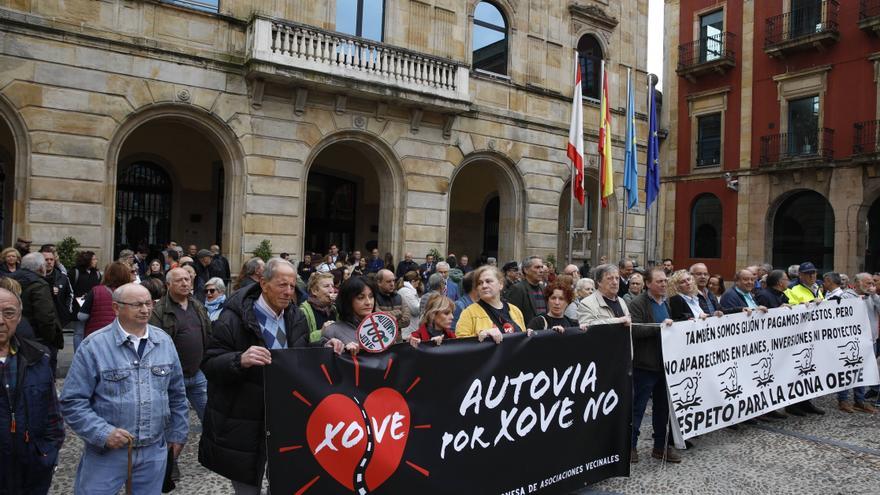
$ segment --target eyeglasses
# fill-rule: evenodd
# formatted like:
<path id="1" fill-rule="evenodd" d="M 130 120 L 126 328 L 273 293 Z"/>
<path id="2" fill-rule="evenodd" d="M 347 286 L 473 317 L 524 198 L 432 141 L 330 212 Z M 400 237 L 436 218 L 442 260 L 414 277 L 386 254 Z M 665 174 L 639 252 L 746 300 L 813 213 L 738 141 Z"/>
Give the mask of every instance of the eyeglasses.
<path id="1" fill-rule="evenodd" d="M 120 301 L 114 301 L 118 304 L 127 306 L 139 309 L 144 308 L 150 309 L 154 306 L 154 302 L 152 301 L 140 302 L 136 302 L 132 303 Z"/>
<path id="2" fill-rule="evenodd" d="M 10 320 L 16 318 L 20 313 L 20 311 L 13 309 L 5 309 L 7 310 L 0 311 L 0 315 L 3 319 Z"/>
<path id="3" fill-rule="evenodd" d="M 213 293 L 218 292 L 218 290 L 214 288 L 207 288 L 206 291 L 206 293 L 211 294 L 215 294 Z"/>

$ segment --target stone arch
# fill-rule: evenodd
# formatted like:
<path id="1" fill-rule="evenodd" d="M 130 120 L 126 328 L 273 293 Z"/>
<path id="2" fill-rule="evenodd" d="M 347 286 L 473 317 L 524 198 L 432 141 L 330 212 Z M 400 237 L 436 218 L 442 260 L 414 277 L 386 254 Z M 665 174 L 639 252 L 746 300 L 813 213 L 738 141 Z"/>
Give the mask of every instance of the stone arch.
<path id="1" fill-rule="evenodd" d="M 244 151 L 234 131 L 224 121 L 214 114 L 192 105 L 175 103 L 164 103 L 149 106 L 129 115 L 119 127 L 110 141 L 106 161 L 104 212 L 104 238 L 102 247 L 105 253 L 113 253 L 115 232 L 116 187 L 120 156 L 123 146 L 132 133 L 145 124 L 160 120 L 177 123 L 190 128 L 201 135 L 213 146 L 220 157 L 224 171 L 224 185 L 223 196 L 225 213 L 222 222 L 222 232 L 221 249 L 229 256 L 232 272 L 236 273 L 243 258 L 243 246 L 242 213 L 244 209 L 245 191 L 244 187 L 245 173 Z"/>
<path id="2" fill-rule="evenodd" d="M 9 129 L 12 140 L 12 163 L 14 172 L 13 177 L 6 177 L 7 183 L 12 185 L 4 192 L 4 200 L 7 192 L 13 196 L 11 201 L 3 205 L 4 209 L 7 205 L 11 207 L 11 212 L 3 212 L 9 216 L 8 222 L 4 217 L 4 238 L 0 240 L 5 245 L 11 245 L 17 237 L 30 238 L 30 229 L 26 219 L 26 204 L 29 197 L 30 181 L 31 146 L 25 122 L 7 97 L 0 92 L 0 125 L 4 125 Z"/>
<path id="3" fill-rule="evenodd" d="M 484 205 L 493 192 L 497 193 L 501 202 L 499 215 L 498 252 L 497 256 L 499 263 L 516 259 L 520 259 L 524 256 L 525 244 L 524 236 L 526 203 L 525 186 L 516 166 L 510 158 L 495 151 L 478 151 L 464 157 L 450 176 L 447 198 L 447 251 L 452 250 L 458 255 L 460 250 L 455 244 L 460 242 L 452 238 L 452 234 L 456 231 L 454 221 L 458 212 L 453 212 L 456 193 L 455 184 L 458 177 L 467 177 L 478 165 L 487 164 L 491 169 L 479 171 L 484 175 L 494 176 L 498 189 L 484 189 L 484 195 L 480 203 Z M 466 253 L 475 261 L 480 253 Z"/>
<path id="4" fill-rule="evenodd" d="M 804 261 L 812 261 L 820 270 L 830 270 L 834 265 L 834 251 L 835 219 L 838 213 L 834 211 L 833 205 L 826 195 L 814 189 L 806 188 L 794 188 L 778 195 L 770 204 L 767 214 L 766 223 L 767 227 L 766 246 L 766 252 L 771 254 L 771 262 L 775 268 L 787 268 L 787 264 L 798 264 Z M 790 200 L 793 200 L 802 195 L 813 195 L 822 199 L 830 215 L 831 255 L 823 255 L 823 259 L 804 259 L 798 260 L 785 253 L 780 253 L 778 247 L 784 234 L 780 224 L 783 219 L 779 218 L 780 212 L 787 208 Z M 828 226 L 823 226 L 823 235 L 827 235 Z M 802 245 L 802 249 L 806 252 L 812 249 Z M 803 256 L 815 256 L 810 253 Z M 809 217 L 812 214 L 804 214 Z"/>
<path id="5" fill-rule="evenodd" d="M 592 25 L 584 25 L 574 33 L 572 41 L 572 46 L 576 49 L 581 38 L 586 35 L 589 35 L 596 39 L 602 49 L 603 59 L 607 62 L 612 60 L 612 45 L 606 37 L 607 33 L 597 29 Z"/>
<path id="6" fill-rule="evenodd" d="M 304 183 L 300 198 L 302 217 L 301 229 L 303 241 L 301 252 L 297 256 L 299 257 L 309 249 L 306 238 L 307 204 L 307 191 L 309 176 L 317 160 L 321 154 L 336 145 L 352 145 L 359 151 L 364 153 L 379 181 L 380 195 L 390 201 L 380 202 L 378 243 L 381 253 L 390 252 L 396 259 L 402 259 L 403 247 L 403 223 L 405 219 L 406 178 L 398 155 L 384 139 L 370 132 L 358 130 L 343 130 L 327 135 L 312 148 L 304 166 L 302 177 Z"/>

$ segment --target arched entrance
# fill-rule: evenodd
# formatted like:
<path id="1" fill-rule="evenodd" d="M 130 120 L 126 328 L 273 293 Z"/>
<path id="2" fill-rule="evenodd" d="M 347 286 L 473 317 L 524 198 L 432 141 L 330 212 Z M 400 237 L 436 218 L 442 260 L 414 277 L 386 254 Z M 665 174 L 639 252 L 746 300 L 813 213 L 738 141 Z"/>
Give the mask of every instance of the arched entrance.
<path id="1" fill-rule="evenodd" d="M 572 263 L 580 265 L 585 258 L 591 265 L 593 262 L 593 253 L 595 253 L 597 236 L 595 221 L 598 208 L 596 193 L 599 187 L 597 180 L 594 176 L 587 174 L 585 178 L 585 201 L 583 206 L 574 199 L 574 229 L 589 229 L 590 234 L 576 236 L 572 250 Z M 569 234 L 569 223 L 571 194 L 571 181 L 567 182 L 561 193 L 559 206 L 558 243 L 559 249 L 557 255 L 560 272 L 563 267 L 563 263 L 568 264 Z"/>
<path id="2" fill-rule="evenodd" d="M 317 146 L 307 172 L 305 211 L 304 252 L 326 253 L 332 243 L 340 250 L 349 253 L 354 250 L 369 251 L 376 246 L 382 254 L 389 252 L 397 258 L 399 254 L 402 185 L 403 179 L 396 166 L 396 159 L 387 147 L 368 136 L 357 134 L 331 136 L 323 145 Z"/>
<path id="3" fill-rule="evenodd" d="M 14 240 L 11 236 L 12 232 L 13 210 L 14 206 L 15 160 L 15 141 L 10 127 L 4 119 L 0 118 L 0 241 L 4 247 L 11 246 Z"/>
<path id="4" fill-rule="evenodd" d="M 145 246 L 153 253 L 160 251 L 167 242 L 172 240 L 183 246 L 193 244 L 202 249 L 221 242 L 223 211 L 217 207 L 223 204 L 223 163 L 217 149 L 199 130 L 180 122 L 157 119 L 135 129 L 122 145 L 117 175 L 114 257 L 121 249 Z"/>
<path id="5" fill-rule="evenodd" d="M 472 260 L 477 260 L 484 256 L 497 258 L 499 265 L 518 258 L 521 240 L 518 234 L 522 225 L 521 214 L 524 210 L 521 205 L 522 195 L 509 165 L 489 156 L 475 156 L 465 161 L 456 171 L 450 184 L 447 250 L 459 256 L 466 255 Z"/>
<path id="6" fill-rule="evenodd" d="M 880 198 L 877 198 L 872 204 L 868 212 L 867 219 L 868 232 L 867 233 L 867 247 L 865 253 L 865 271 L 872 273 L 880 271 Z"/>
<path id="7" fill-rule="evenodd" d="M 809 261 L 815 264 L 820 273 L 833 269 L 834 247 L 834 211 L 824 196 L 814 191 L 797 191 L 781 201 L 773 217 L 772 230 L 773 234 L 772 243 L 773 265 L 778 268 L 786 268 L 791 265 Z"/>
<path id="8" fill-rule="evenodd" d="M 109 148 L 107 182 L 114 185 L 113 194 L 108 196 L 106 225 L 114 225 L 113 230 L 107 229 L 105 240 L 108 252 L 115 256 L 122 249 L 147 245 L 153 257 L 170 239 L 181 245 L 194 244 L 202 249 L 217 243 L 230 260 L 232 270 L 236 271 L 242 259 L 242 220 L 244 209 L 243 154 L 238 141 L 231 129 L 213 115 L 188 105 L 169 104 L 154 106 L 129 118 L 114 137 Z"/>

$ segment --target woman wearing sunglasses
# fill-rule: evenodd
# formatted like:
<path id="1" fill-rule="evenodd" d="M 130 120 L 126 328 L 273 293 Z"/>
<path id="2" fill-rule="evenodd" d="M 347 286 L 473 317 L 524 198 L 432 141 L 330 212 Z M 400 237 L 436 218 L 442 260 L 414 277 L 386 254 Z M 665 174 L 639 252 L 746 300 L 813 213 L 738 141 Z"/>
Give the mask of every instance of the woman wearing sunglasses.
<path id="1" fill-rule="evenodd" d="M 205 287 L 206 300 L 205 307 L 211 321 L 214 321 L 218 318 L 222 311 L 226 301 L 225 288 L 226 290 L 225 284 L 221 278 L 217 277 L 213 277 L 206 282 Z"/>

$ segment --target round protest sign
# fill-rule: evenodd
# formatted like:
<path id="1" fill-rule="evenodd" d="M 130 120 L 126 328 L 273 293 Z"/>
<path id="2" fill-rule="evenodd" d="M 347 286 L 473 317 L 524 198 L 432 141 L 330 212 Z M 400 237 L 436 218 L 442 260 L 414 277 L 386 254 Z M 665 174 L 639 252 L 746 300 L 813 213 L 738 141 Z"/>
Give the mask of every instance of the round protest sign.
<path id="1" fill-rule="evenodd" d="M 398 334 L 398 326 L 395 318 L 389 314 L 384 312 L 377 312 L 369 315 L 362 321 L 357 330 L 357 336 L 360 347 L 367 352 L 375 353 L 382 352 L 395 342 Z"/>

